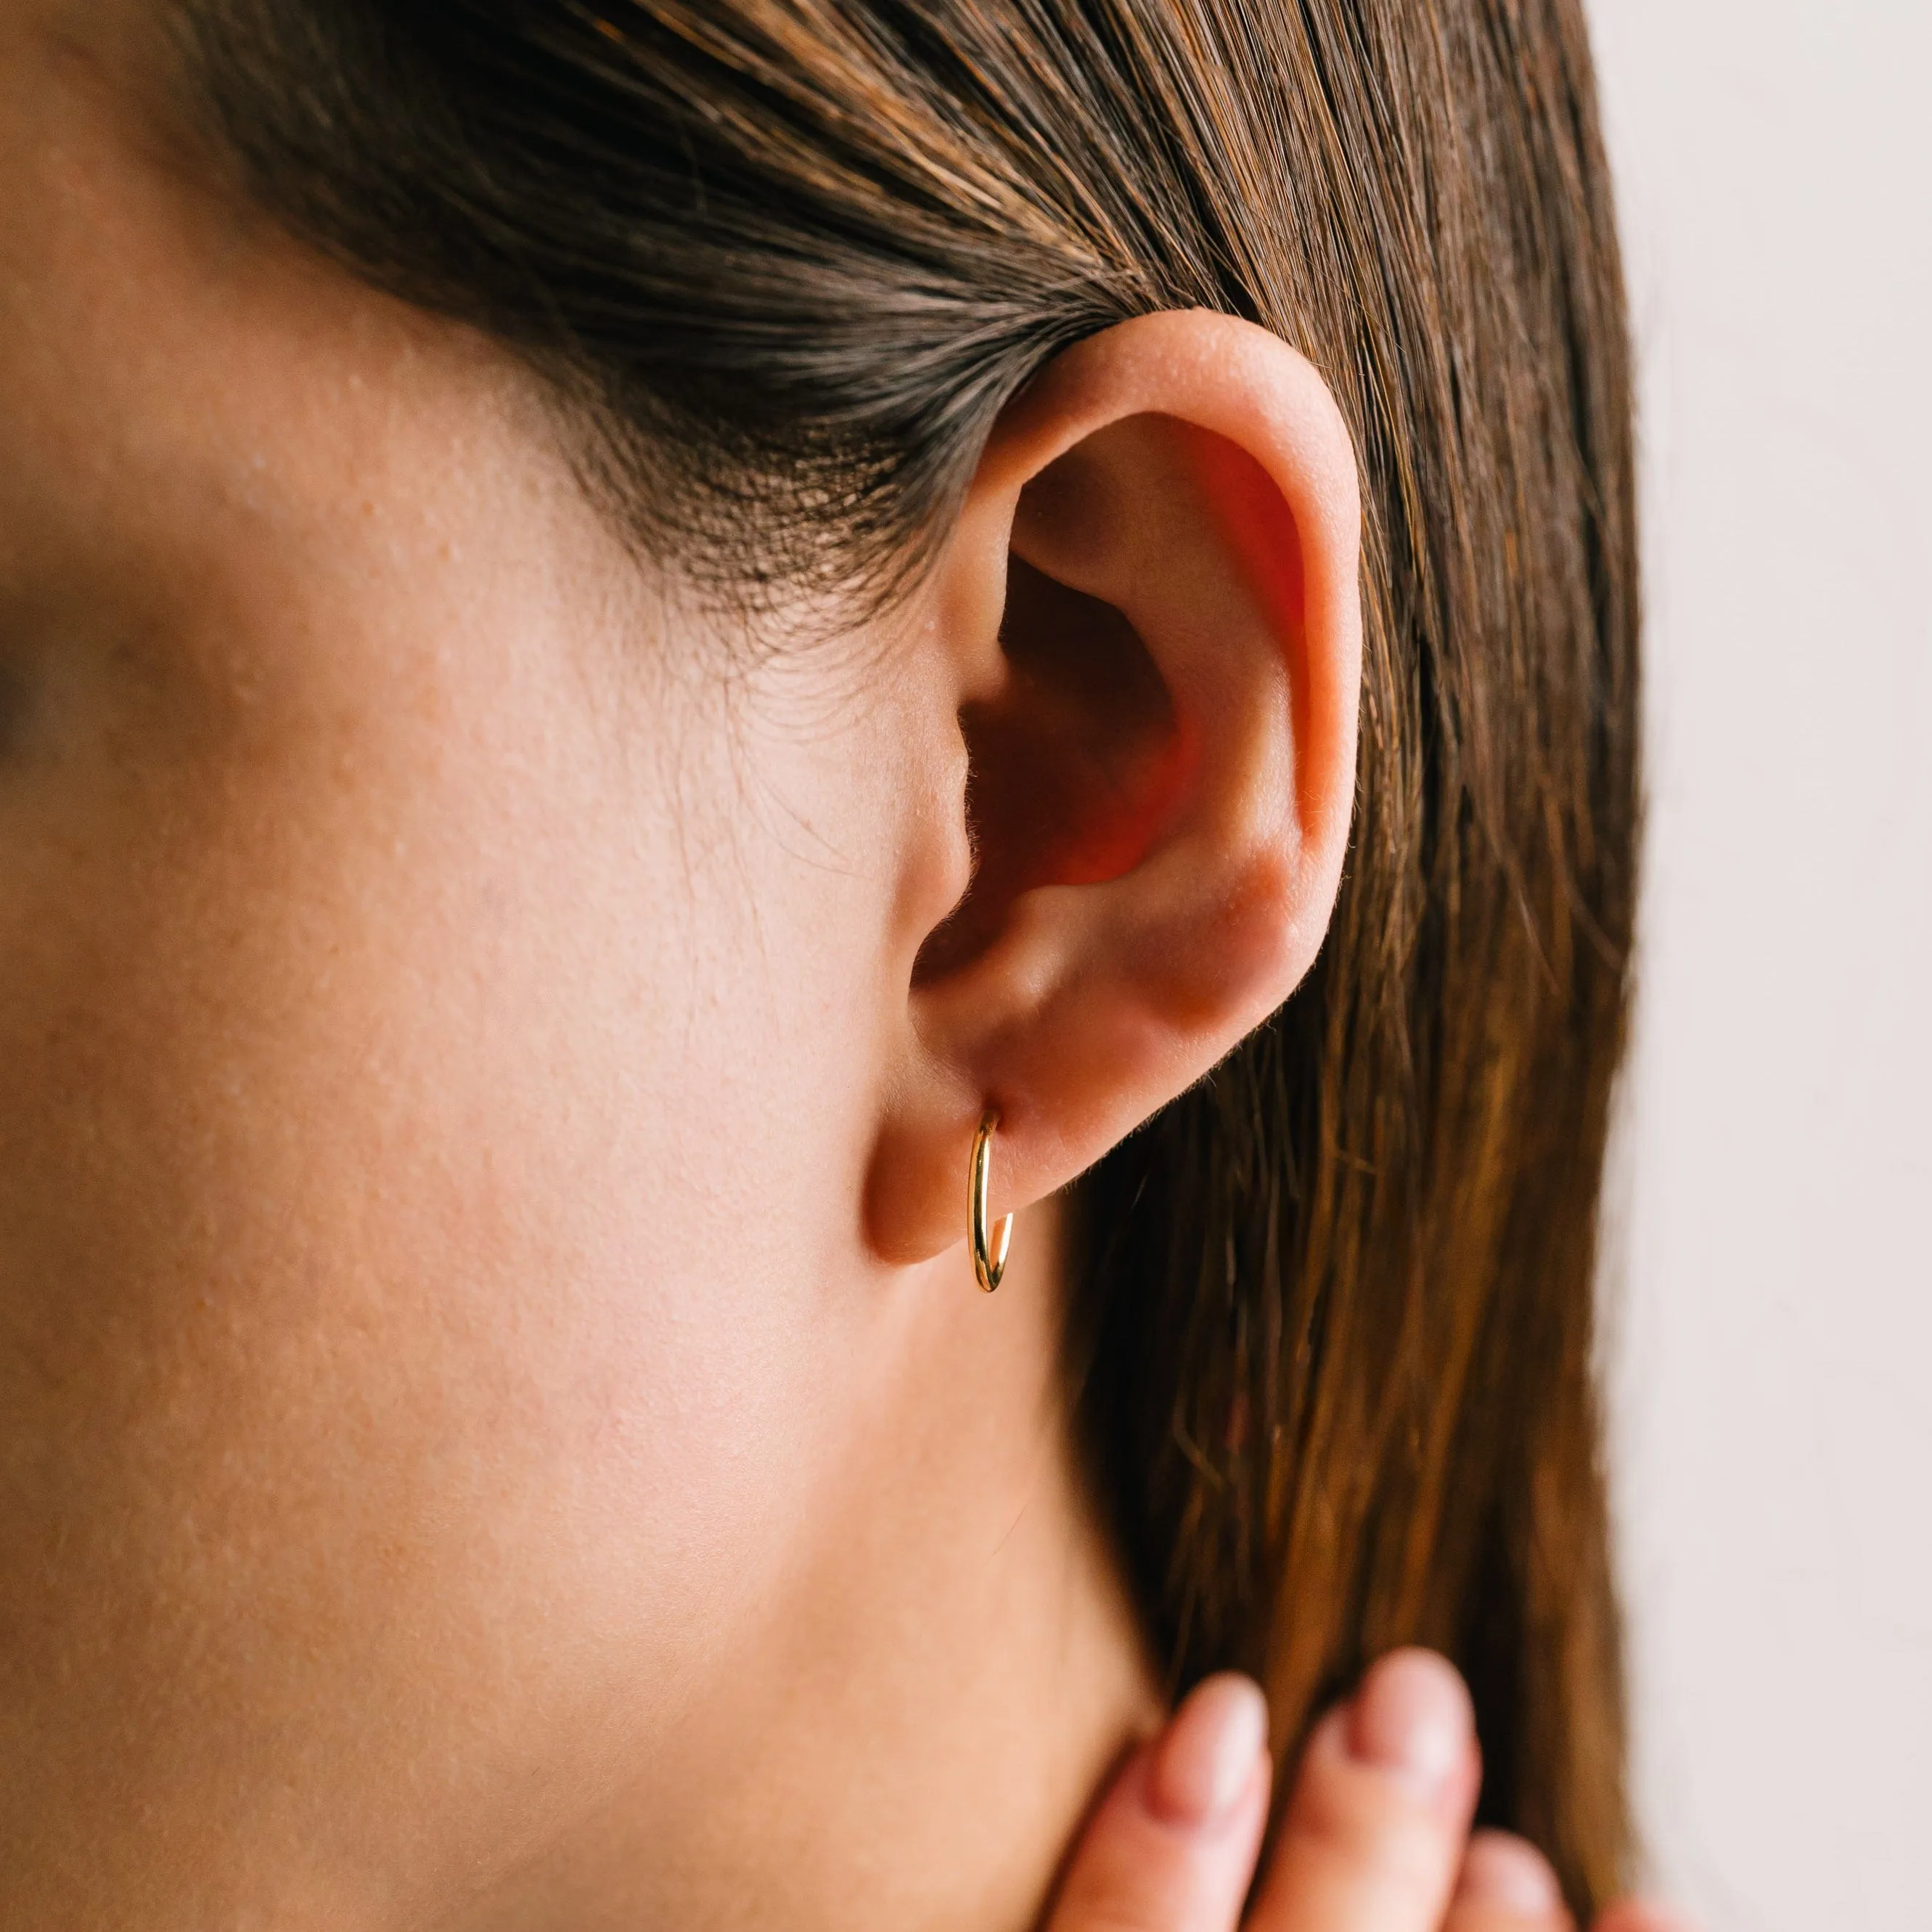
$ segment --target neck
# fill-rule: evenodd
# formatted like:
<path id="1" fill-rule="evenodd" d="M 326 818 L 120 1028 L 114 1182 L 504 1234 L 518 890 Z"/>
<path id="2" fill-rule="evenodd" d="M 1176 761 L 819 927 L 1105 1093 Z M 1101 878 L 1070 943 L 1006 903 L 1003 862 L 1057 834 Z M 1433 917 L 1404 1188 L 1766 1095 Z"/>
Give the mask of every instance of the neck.
<path id="1" fill-rule="evenodd" d="M 791 1932 L 902 1932 L 905 1927 L 1016 1932 L 1034 1923 L 1082 1814 L 1130 1742 L 1158 1721 L 1157 1694 L 1114 1564 L 1077 1480 L 1059 1378 L 1057 1228 L 1049 1212 L 1018 1226 L 1007 1279 L 996 1298 L 980 1296 L 962 1257 L 949 1257 L 895 1290 L 826 1425 L 842 1446 L 766 1624 L 731 1653 L 664 1740 L 631 1816 L 650 1819 L 644 1866 L 620 1880 L 621 1922 L 733 1932 L 781 1925 Z M 596 1911 L 572 1914 L 572 1926 L 604 1923 Z"/>

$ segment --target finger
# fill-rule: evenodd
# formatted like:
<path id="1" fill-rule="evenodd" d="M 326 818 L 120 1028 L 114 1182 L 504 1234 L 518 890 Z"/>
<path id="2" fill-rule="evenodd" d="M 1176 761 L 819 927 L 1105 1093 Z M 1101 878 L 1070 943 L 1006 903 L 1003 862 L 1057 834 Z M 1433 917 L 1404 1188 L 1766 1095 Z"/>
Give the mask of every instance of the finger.
<path id="1" fill-rule="evenodd" d="M 1574 1932 L 1574 1923 L 1564 1905 L 1556 1874 L 1546 1858 L 1526 1840 L 1508 1833 L 1487 1830 L 1474 1833 L 1467 1846 L 1444 1932 Z"/>
<path id="2" fill-rule="evenodd" d="M 1252 1932 L 1437 1932 L 1454 1888 L 1480 1775 L 1469 1696 L 1453 1668 L 1433 1653 L 1408 1649 L 1384 1658 L 1371 1670 L 1352 1703 L 1328 1714 L 1311 1734 L 1274 1856 Z"/>
<path id="3" fill-rule="evenodd" d="M 1696 1932 L 1695 1922 L 1674 1909 L 1654 1901 L 1626 1900 L 1609 1907 L 1594 1921 L 1592 1932 Z"/>
<path id="4" fill-rule="evenodd" d="M 1225 1675 L 1205 1681 L 1189 1698 L 1163 1735 L 1135 1755 L 1094 1817 L 1070 1867 L 1048 1932 L 1234 1932 L 1253 1870 L 1268 1810 L 1270 1779 L 1265 1704 L 1258 1688 L 1246 1678 Z"/>

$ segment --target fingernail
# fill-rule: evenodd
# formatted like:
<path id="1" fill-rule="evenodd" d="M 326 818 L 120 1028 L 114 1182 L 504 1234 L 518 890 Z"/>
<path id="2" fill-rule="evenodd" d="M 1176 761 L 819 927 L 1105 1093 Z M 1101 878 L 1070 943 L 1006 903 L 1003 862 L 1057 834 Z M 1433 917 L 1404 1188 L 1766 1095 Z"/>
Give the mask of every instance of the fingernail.
<path id="1" fill-rule="evenodd" d="M 1198 1827 L 1226 1818 L 1248 1790 L 1267 1743 L 1268 1716 L 1265 1701 L 1258 1686 L 1246 1678 L 1227 1674 L 1208 1679 L 1189 1696 L 1158 1748 L 1150 1775 L 1150 1796 L 1154 1810 L 1171 1822 Z"/>
<path id="2" fill-rule="evenodd" d="M 1359 1760 L 1398 1774 L 1424 1795 L 1439 1795 L 1466 1760 L 1473 1739 L 1473 1718 L 1468 1693 L 1453 1667 L 1435 1654 L 1412 1648 L 1391 1654 L 1372 1667 L 1353 1705 L 1348 1737 L 1351 1749 Z"/>
<path id="3" fill-rule="evenodd" d="M 1699 1922 L 1678 1910 L 1655 1900 L 1629 1900 L 1616 1909 L 1613 1916 L 1618 1932 L 1699 1932 Z"/>
<path id="4" fill-rule="evenodd" d="M 1468 1846 L 1457 1889 L 1458 1902 L 1520 1916 L 1546 1918 L 1562 1908 L 1562 1893 L 1553 1870 L 1541 1854 L 1525 1841 L 1499 1833 L 1486 1832 L 1475 1834 Z"/>

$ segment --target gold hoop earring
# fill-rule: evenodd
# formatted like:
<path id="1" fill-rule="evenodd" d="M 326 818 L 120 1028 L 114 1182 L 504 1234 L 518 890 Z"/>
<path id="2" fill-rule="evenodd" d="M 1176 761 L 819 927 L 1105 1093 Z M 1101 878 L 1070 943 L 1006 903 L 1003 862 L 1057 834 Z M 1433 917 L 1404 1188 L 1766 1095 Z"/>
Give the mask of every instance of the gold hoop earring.
<path id="1" fill-rule="evenodd" d="M 969 1226 L 976 1277 L 980 1288 L 988 1294 L 998 1288 L 1004 1276 L 1014 1219 L 1010 1214 L 1003 1218 L 998 1229 L 996 1244 L 989 1251 L 988 1214 L 991 1142 L 1000 1118 L 997 1109 L 989 1107 L 982 1116 L 974 1139 L 969 1178 Z"/>

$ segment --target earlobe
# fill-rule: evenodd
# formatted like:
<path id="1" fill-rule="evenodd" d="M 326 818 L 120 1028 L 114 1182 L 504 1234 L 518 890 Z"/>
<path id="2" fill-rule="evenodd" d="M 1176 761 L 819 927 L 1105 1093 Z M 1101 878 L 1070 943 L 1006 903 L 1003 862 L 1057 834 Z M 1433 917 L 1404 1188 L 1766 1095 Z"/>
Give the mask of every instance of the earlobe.
<path id="1" fill-rule="evenodd" d="M 1324 386 L 1304 360 L 1262 329 L 1214 314 L 1147 317 L 1084 342 L 1050 368 L 1001 421 L 941 566 L 938 606 L 958 626 L 938 658 L 953 677 L 970 770 L 965 800 L 976 860 L 967 896 L 922 945 L 908 988 L 901 1066 L 880 1124 L 866 1204 L 873 1244 L 886 1259 L 910 1262 L 959 1243 L 959 1189 L 983 1114 L 1000 1118 L 992 1210 L 996 1215 L 1062 1186 L 1219 1060 L 1291 993 L 1318 950 L 1336 892 L 1352 798 L 1359 670 L 1358 522 L 1352 444 Z"/>

